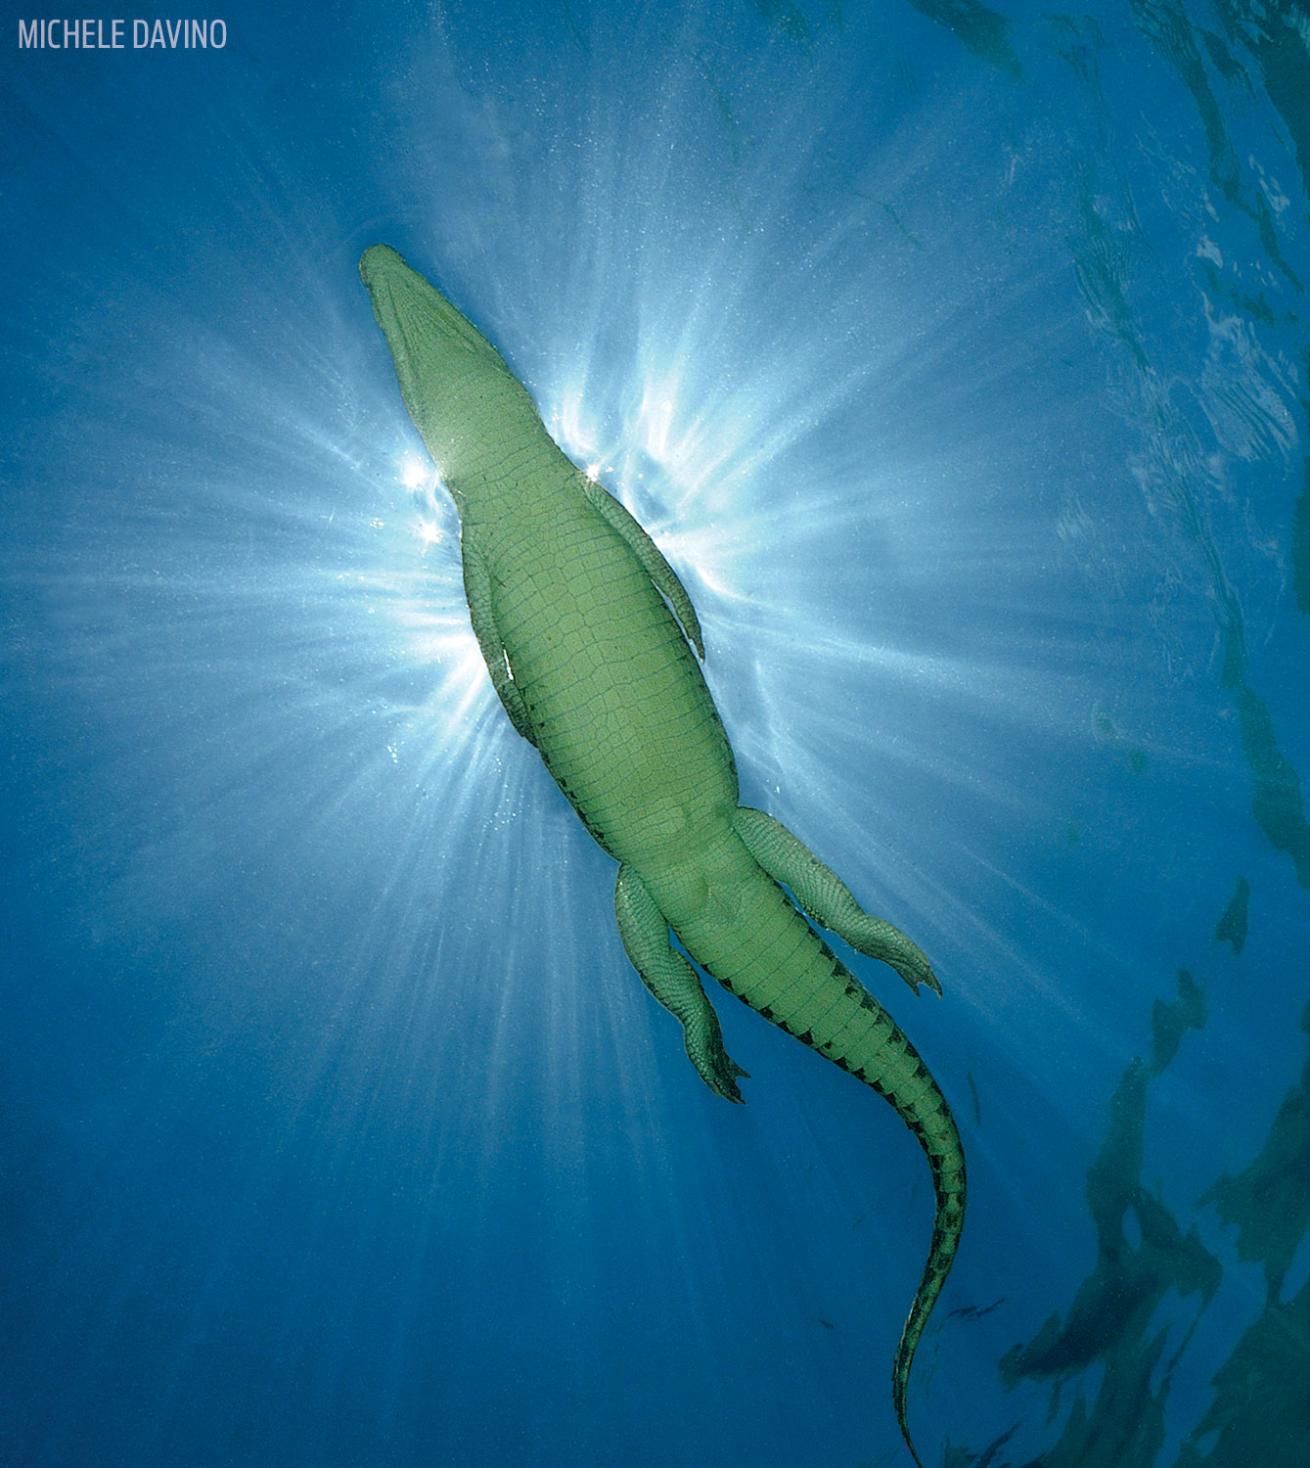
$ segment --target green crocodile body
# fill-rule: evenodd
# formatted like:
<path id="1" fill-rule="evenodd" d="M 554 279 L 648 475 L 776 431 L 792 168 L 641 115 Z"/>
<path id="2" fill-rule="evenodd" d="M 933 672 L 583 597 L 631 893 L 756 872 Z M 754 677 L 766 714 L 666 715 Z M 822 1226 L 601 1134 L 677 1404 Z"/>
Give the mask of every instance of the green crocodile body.
<path id="1" fill-rule="evenodd" d="M 815 932 L 821 926 L 893 967 L 912 988 L 939 986 L 923 953 L 891 924 L 864 913 L 840 879 L 770 815 L 740 806 L 733 754 L 697 661 L 704 653 L 696 613 L 678 578 L 649 537 L 616 500 L 574 466 L 553 442 L 530 398 L 493 347 L 441 294 L 386 246 L 366 251 L 359 267 L 390 349 L 406 405 L 460 511 L 465 586 L 475 633 L 497 693 L 517 731 L 532 743 L 593 837 L 620 863 L 615 896 L 618 925 L 627 954 L 654 997 L 681 1021 L 688 1055 L 707 1084 L 727 1100 L 740 1101 L 739 1069 L 724 1051 L 720 1027 L 695 970 L 670 943 L 670 928 L 696 963 L 738 999 L 884 1096 L 915 1135 L 931 1167 L 937 1209 L 928 1259 L 895 1355 L 891 1386 L 897 1420 L 912 1456 L 905 1397 L 914 1352 L 956 1253 L 965 1210 L 965 1169 L 960 1139 L 944 1096 L 906 1036 Z"/>

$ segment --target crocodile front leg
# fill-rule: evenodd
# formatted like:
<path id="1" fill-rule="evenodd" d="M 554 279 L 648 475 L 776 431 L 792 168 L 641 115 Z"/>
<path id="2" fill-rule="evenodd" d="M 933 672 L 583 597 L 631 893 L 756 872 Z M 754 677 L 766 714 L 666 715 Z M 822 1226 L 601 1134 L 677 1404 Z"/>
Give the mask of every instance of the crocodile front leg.
<path id="1" fill-rule="evenodd" d="M 496 626 L 492 582 L 485 559 L 466 533 L 462 538 L 462 556 L 465 591 L 473 630 L 494 688 L 516 731 L 535 747 L 537 742 L 521 692 L 515 684 L 505 648 Z"/>

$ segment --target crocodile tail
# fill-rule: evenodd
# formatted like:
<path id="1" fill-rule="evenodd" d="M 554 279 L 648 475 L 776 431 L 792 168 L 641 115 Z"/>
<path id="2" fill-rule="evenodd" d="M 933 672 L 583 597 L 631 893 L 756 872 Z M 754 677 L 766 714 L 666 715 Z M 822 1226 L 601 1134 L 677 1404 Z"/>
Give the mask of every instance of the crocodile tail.
<path id="1" fill-rule="evenodd" d="M 897 1111 L 916 1134 L 931 1167 L 935 1199 L 935 1220 L 928 1256 L 916 1294 L 904 1324 L 892 1366 L 892 1393 L 897 1422 L 907 1447 L 917 1465 L 920 1461 L 909 1432 L 907 1409 L 908 1384 L 914 1356 L 926 1324 L 952 1266 L 961 1236 L 965 1209 L 966 1181 L 963 1151 L 950 1109 L 934 1084 L 932 1088 L 940 1107 L 931 1119 L 917 1125 L 898 1104 Z"/>
<path id="2" fill-rule="evenodd" d="M 949 1106 L 926 1065 L 899 1026 L 838 959 L 771 878 L 759 868 L 737 888 L 733 901 L 718 906 L 718 921 L 675 926 L 692 956 L 727 990 L 776 1025 L 870 1087 L 890 1103 L 922 1147 L 931 1169 L 936 1205 L 933 1231 L 927 1261 L 895 1354 L 892 1373 L 893 1402 L 899 1426 L 912 1456 L 919 1462 L 907 1426 L 907 1389 L 915 1352 L 954 1259 L 962 1231 L 966 1194 L 963 1148 Z"/>

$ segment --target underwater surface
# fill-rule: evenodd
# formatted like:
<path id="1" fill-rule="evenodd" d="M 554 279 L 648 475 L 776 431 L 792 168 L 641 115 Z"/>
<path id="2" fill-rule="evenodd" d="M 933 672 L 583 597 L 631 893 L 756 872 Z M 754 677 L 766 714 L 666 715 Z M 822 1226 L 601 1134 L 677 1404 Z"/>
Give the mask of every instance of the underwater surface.
<path id="1" fill-rule="evenodd" d="M 970 1167 L 962 1251 L 917 1355 L 908 1416 L 926 1465 L 1292 1468 L 1310 1460 L 1310 304 L 1310 17 L 1291 1 L 1137 0 L 1061 9 L 979 0 L 296 4 L 230 3 L 218 50 L 3 50 L 2 924 L 5 1190 L 0 1462 L 20 1468 L 405 1465 L 816 1468 L 909 1464 L 890 1404 L 889 1362 L 929 1244 L 933 1195 L 921 1152 L 889 1106 L 746 1009 L 715 995 L 748 1105 L 713 1097 L 622 953 L 611 906 L 615 870 L 497 705 L 467 621 L 455 513 L 408 419 L 355 262 L 382 240 L 435 280 L 504 353 L 568 453 L 626 501 L 684 578 L 705 629 L 707 676 L 737 753 L 744 802 L 768 808 L 931 955 L 945 995 L 913 998 L 889 969 L 841 950 L 918 1046 L 956 1111 Z"/>

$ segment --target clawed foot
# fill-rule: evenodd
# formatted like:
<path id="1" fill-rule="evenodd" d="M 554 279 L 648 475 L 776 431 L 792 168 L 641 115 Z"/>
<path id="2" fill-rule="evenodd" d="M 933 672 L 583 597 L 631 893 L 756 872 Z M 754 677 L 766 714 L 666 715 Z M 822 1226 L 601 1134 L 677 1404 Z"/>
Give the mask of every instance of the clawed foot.
<path id="1" fill-rule="evenodd" d="M 749 1073 L 732 1061 L 725 1051 L 721 1050 L 716 1060 L 709 1066 L 703 1068 L 698 1066 L 700 1073 L 716 1094 L 733 1103 L 744 1104 L 744 1098 L 737 1083 L 737 1077 L 749 1079 Z"/>
<path id="2" fill-rule="evenodd" d="M 713 1092 L 731 1102 L 741 1105 L 744 1101 L 736 1078 L 749 1078 L 749 1074 L 729 1057 L 724 1047 L 718 1021 L 711 1011 L 709 1020 L 686 1026 L 685 1035 L 687 1052 L 701 1077 Z"/>
<path id="3" fill-rule="evenodd" d="M 885 962 L 895 970 L 917 996 L 921 984 L 940 996 L 943 991 L 926 955 L 910 940 L 889 925 L 885 925 L 890 931 L 890 935 L 881 933 L 879 943 L 864 950 Z"/>
<path id="4" fill-rule="evenodd" d="M 927 957 L 914 947 L 914 959 L 898 955 L 898 957 L 886 959 L 917 996 L 920 985 L 925 986 L 940 997 L 942 993 L 941 985 L 933 971 Z"/>

